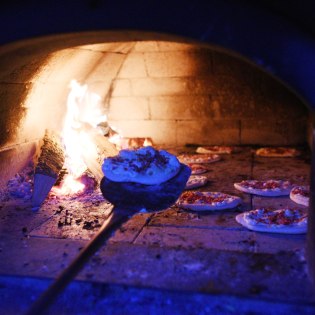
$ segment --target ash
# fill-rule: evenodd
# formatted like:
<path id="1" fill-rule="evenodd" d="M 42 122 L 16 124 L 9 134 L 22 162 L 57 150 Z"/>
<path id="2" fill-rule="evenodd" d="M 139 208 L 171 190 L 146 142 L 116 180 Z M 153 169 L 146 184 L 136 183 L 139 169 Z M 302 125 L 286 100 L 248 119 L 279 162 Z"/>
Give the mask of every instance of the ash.
<path id="1" fill-rule="evenodd" d="M 81 176 L 80 181 L 86 185 L 84 191 L 75 194 L 67 195 L 58 195 L 51 191 L 39 209 L 28 214 L 37 216 L 39 220 L 45 213 L 45 219 L 37 226 L 33 228 L 30 226 L 27 227 L 30 236 L 35 236 L 59 238 L 84 239 L 90 239 L 98 230 L 111 211 L 112 205 L 104 198 L 94 177 L 91 173 L 87 172 Z M 5 187 L 0 190 L 0 202 L 7 204 L 15 204 L 25 209 L 26 213 L 30 207 L 33 192 L 34 174 L 34 165 L 30 164 L 10 179 Z M 63 170 L 55 185 L 62 183 L 63 177 L 67 172 Z"/>
<path id="2" fill-rule="evenodd" d="M 10 179 L 5 187 L 0 190 L 0 201 L 3 202 L 12 200 L 17 199 L 22 200 L 26 202 L 30 201 L 32 197 L 33 186 L 34 172 L 34 166 L 32 162 L 20 172 L 14 176 L 14 177 Z"/>

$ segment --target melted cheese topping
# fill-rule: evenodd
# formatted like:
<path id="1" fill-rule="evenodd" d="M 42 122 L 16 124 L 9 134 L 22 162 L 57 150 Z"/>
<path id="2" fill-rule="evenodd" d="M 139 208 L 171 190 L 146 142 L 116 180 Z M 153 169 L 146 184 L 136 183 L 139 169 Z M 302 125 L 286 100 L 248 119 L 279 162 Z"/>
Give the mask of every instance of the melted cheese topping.
<path id="1" fill-rule="evenodd" d="M 210 154 L 230 154 L 233 152 L 233 148 L 229 146 L 204 146 L 202 147 L 198 147 L 196 150 L 197 153 L 205 154 L 209 153 Z"/>
<path id="2" fill-rule="evenodd" d="M 229 203 L 240 198 L 219 192 L 192 192 L 188 191 L 183 193 L 182 194 L 179 200 L 181 203 L 194 204 L 203 204 L 220 205 Z"/>
<path id="3" fill-rule="evenodd" d="M 298 195 L 309 198 L 310 194 L 309 187 L 307 186 L 298 186 L 294 187 L 291 191 L 291 194 L 294 195 Z"/>
<path id="4" fill-rule="evenodd" d="M 181 162 L 186 164 L 199 163 L 210 163 L 215 162 L 220 160 L 221 158 L 219 155 L 215 154 L 201 154 L 203 155 L 197 154 L 182 154 L 178 156 L 178 158 Z"/>
<path id="5" fill-rule="evenodd" d="M 243 180 L 243 181 L 239 183 L 239 185 L 249 189 L 269 190 L 275 190 L 286 189 L 290 188 L 291 184 L 289 181 L 273 180 L 262 181 L 254 180 Z"/>
<path id="6" fill-rule="evenodd" d="M 102 166 L 102 170 L 105 176 L 109 179 L 116 182 L 132 182 L 150 185 L 159 184 L 168 180 L 175 176 L 179 171 L 180 167 L 180 163 L 176 157 L 168 152 L 163 150 L 159 151 L 150 146 L 144 147 L 137 150 L 121 150 L 117 156 L 106 158 Z"/>
<path id="7" fill-rule="evenodd" d="M 273 211 L 265 208 L 253 210 L 244 214 L 244 220 L 249 224 L 253 225 L 280 226 L 297 225 L 304 224 L 307 220 L 307 214 L 301 210 L 295 209 L 285 208 L 287 209 L 281 209 Z"/>
<path id="8" fill-rule="evenodd" d="M 256 155 L 260 156 L 279 157 L 294 157 L 299 155 L 299 151 L 293 148 L 281 147 L 265 147 L 256 150 Z"/>

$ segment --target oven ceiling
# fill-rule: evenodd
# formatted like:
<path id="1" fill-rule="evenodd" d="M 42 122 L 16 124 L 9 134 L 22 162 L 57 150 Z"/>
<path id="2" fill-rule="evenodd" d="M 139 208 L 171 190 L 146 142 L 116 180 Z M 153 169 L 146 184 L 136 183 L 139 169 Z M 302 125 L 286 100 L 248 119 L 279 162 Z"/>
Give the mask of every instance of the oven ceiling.
<path id="1" fill-rule="evenodd" d="M 18 0 L 14 1 L 6 1 L 0 5 L 0 28 L 11 30 L 0 34 L 0 45 L 22 39 L 54 34 L 101 30 L 133 30 L 165 33 L 183 36 L 223 47 L 239 53 L 248 58 L 282 80 L 294 89 L 310 106 L 315 107 L 315 92 L 313 85 L 315 78 L 315 43 L 313 34 L 315 33 L 315 3 L 311 1 L 262 0 L 253 2 L 248 0 L 235 0 L 187 1 L 169 0 L 166 5 L 161 6 L 160 1 L 129 1 L 125 0 L 111 1 L 104 0 L 68 1 L 42 1 L 36 0 L 25 2 Z"/>

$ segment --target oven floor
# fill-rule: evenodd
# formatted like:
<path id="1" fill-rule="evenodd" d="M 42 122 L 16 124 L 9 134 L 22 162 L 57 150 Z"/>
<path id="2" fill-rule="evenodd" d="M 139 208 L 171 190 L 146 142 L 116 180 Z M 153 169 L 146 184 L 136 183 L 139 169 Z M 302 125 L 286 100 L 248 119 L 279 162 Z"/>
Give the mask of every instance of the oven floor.
<path id="1" fill-rule="evenodd" d="M 242 211 L 263 206 L 278 208 L 286 206 L 301 207 L 286 197 L 260 197 L 238 192 L 232 184 L 245 179 L 287 179 L 298 185 L 308 184 L 310 172 L 309 152 L 304 151 L 302 156 L 294 158 L 264 158 L 254 156 L 252 147 L 242 147 L 239 153 L 224 155 L 222 160 L 209 165 L 208 184 L 198 190 L 222 191 L 243 197 L 243 205 L 237 209 L 213 212 L 195 212 L 182 210 L 175 206 L 155 213 L 146 212 L 135 215 L 111 236 L 108 241 L 89 261 L 74 281 L 59 297 L 49 310 L 49 314 L 179 314 L 315 314 L 315 295 L 308 278 L 305 254 L 306 235 L 287 235 L 252 232 L 235 222 L 235 216 Z M 0 203 L 0 308 L 3 314 L 22 314 L 49 284 L 51 279 L 59 274 L 87 243 L 95 233 L 112 207 L 97 193 L 73 200 L 48 198 L 39 211 L 32 211 L 28 201 L 11 198 Z M 192 152 L 193 148 L 167 148 L 171 153 Z"/>

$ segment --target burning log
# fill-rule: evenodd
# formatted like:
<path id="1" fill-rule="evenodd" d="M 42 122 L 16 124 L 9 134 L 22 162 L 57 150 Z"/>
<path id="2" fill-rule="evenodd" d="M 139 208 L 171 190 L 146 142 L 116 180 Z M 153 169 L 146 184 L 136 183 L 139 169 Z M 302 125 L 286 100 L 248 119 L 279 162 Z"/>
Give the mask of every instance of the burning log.
<path id="1" fill-rule="evenodd" d="M 84 162 L 97 181 L 100 182 L 104 175 L 101 168 L 103 163 L 104 159 L 108 157 L 117 155 L 118 151 L 114 144 L 109 141 L 108 137 L 104 136 L 92 128 L 88 130 L 87 134 L 91 144 L 92 142 L 95 148 L 86 148 L 82 153 Z"/>
<path id="2" fill-rule="evenodd" d="M 65 159 L 64 149 L 62 145 L 59 140 L 58 136 L 51 132 L 47 132 L 42 140 L 42 144 L 40 147 L 40 152 L 35 169 L 34 180 L 34 184 L 32 200 L 32 207 L 37 209 L 41 205 L 46 198 L 51 189 L 56 182 L 58 177 L 58 175 L 63 166 Z"/>

